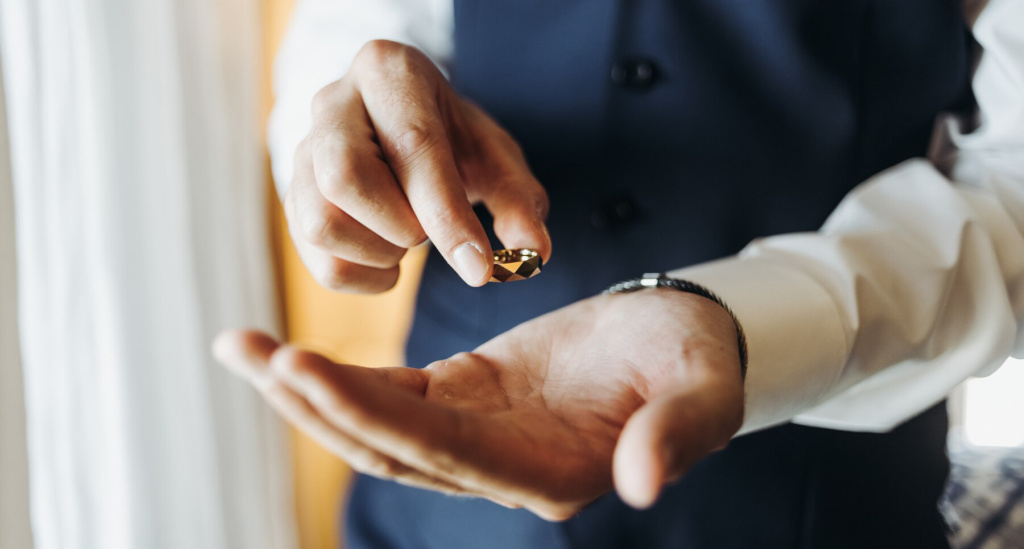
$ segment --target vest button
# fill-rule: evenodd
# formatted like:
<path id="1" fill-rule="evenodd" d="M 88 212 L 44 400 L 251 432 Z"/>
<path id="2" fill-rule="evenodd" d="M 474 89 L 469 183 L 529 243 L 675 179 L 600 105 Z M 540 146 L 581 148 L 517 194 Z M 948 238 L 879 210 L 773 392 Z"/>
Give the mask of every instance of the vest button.
<path id="1" fill-rule="evenodd" d="M 626 88 L 641 90 L 651 87 L 657 79 L 658 73 L 657 65 L 653 61 L 643 58 L 632 58 L 621 60 L 613 64 L 610 75 L 613 83 Z"/>
<path id="2" fill-rule="evenodd" d="M 597 229 L 604 229 L 613 230 L 626 226 L 635 220 L 638 214 L 638 209 L 636 203 L 633 198 L 627 195 L 621 195 L 607 199 L 591 212 L 591 224 Z"/>

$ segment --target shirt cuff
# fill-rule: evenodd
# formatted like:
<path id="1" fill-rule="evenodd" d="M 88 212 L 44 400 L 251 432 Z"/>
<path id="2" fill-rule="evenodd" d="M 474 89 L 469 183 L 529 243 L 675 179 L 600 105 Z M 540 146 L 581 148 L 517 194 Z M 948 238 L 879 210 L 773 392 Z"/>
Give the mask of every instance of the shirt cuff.
<path id="1" fill-rule="evenodd" d="M 731 308 L 745 332 L 748 350 L 748 367 L 745 385 L 745 418 L 740 435 L 785 422 L 826 399 L 837 383 L 850 348 L 837 308 L 831 296 L 811 277 L 797 270 L 761 257 L 732 257 L 675 271 L 670 276 L 692 281 L 713 291 Z"/>

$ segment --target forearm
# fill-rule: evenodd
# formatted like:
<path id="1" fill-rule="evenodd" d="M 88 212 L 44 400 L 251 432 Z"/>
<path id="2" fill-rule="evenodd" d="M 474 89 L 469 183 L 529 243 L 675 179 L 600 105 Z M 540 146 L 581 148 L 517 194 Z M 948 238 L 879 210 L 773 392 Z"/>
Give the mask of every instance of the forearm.
<path id="1" fill-rule="evenodd" d="M 910 160 L 873 178 L 849 194 L 819 232 L 774 237 L 752 243 L 738 257 L 673 273 L 708 286 L 732 306 L 747 332 L 750 357 L 747 385 L 747 416 L 744 432 L 795 418 L 797 422 L 853 430 L 888 430 L 943 397 L 966 377 L 990 373 L 1010 354 L 1024 351 L 1021 327 L 1024 316 L 1024 84 L 1024 37 L 1011 23 L 1024 18 L 1020 4 L 995 1 L 975 24 L 975 35 L 985 50 L 974 80 L 981 124 L 976 128 L 950 117 L 941 122 L 930 159 Z"/>
<path id="2" fill-rule="evenodd" d="M 875 178 L 850 195 L 819 233 L 780 236 L 753 243 L 738 257 L 673 273 L 707 286 L 723 297 L 743 324 L 748 339 L 747 414 L 745 432 L 804 415 L 803 422 L 861 430 L 883 430 L 892 427 L 941 398 L 961 380 L 993 370 L 1010 354 L 1018 338 L 1018 323 L 1024 315 L 1024 306 L 1019 297 L 1024 291 L 1024 239 L 1003 206 L 986 193 L 951 184 L 923 160 L 908 162 Z M 914 381 L 913 391 L 894 393 Z"/>

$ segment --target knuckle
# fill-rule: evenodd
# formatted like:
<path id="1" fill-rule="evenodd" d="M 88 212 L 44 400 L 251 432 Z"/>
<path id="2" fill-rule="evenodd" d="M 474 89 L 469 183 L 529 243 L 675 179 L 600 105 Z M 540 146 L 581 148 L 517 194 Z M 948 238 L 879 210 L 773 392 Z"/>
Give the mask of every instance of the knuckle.
<path id="1" fill-rule="evenodd" d="M 338 159 L 318 167 L 317 186 L 324 196 L 340 206 L 340 202 L 351 200 L 351 196 L 360 186 L 359 172 L 350 161 Z"/>
<path id="2" fill-rule="evenodd" d="M 358 166 L 359 160 L 355 152 L 344 146 L 337 138 L 325 136 L 318 141 L 314 154 L 317 159 L 316 170 L 318 186 L 325 195 L 329 196 L 341 194 L 345 189 L 360 180 Z"/>
<path id="3" fill-rule="evenodd" d="M 342 194 L 346 186 L 345 171 L 344 167 L 340 166 L 333 162 L 318 165 L 316 169 L 316 185 L 322 195 L 329 200 L 338 204 L 338 199 Z"/>
<path id="4" fill-rule="evenodd" d="M 357 53 L 353 63 L 353 68 L 364 69 L 374 67 L 379 67 L 387 63 L 393 58 L 398 55 L 403 54 L 408 47 L 400 43 L 383 39 L 376 39 L 369 41 L 363 45 Z"/>
<path id="5" fill-rule="evenodd" d="M 318 117 L 330 109 L 334 105 L 337 85 L 335 82 L 322 88 L 313 95 L 310 106 L 314 118 Z"/>
<path id="6" fill-rule="evenodd" d="M 391 140 L 396 156 L 406 163 L 414 162 L 418 158 L 426 154 L 440 143 L 440 133 L 425 123 L 413 123 L 395 132 L 395 137 Z"/>
<path id="7" fill-rule="evenodd" d="M 350 213 L 361 212 L 368 218 L 386 218 L 393 205 L 381 195 L 380 189 L 364 176 L 365 172 L 359 168 L 358 160 L 347 155 L 341 155 L 319 167 L 317 185 L 324 197 L 336 206 Z"/>
<path id="8" fill-rule="evenodd" d="M 323 247 L 328 245 L 335 240 L 334 229 L 335 231 L 335 218 L 327 212 L 319 211 L 307 213 L 300 223 L 302 238 L 315 247 Z"/>

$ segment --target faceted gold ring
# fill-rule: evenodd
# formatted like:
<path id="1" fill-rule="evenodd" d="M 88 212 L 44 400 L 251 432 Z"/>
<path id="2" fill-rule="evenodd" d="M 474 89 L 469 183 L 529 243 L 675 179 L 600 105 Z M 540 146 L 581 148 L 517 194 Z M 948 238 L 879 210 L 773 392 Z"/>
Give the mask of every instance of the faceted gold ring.
<path id="1" fill-rule="evenodd" d="M 492 276 L 489 281 L 500 283 L 528 279 L 540 273 L 542 264 L 541 258 L 538 252 L 530 249 L 502 249 L 494 251 L 494 267 Z"/>

